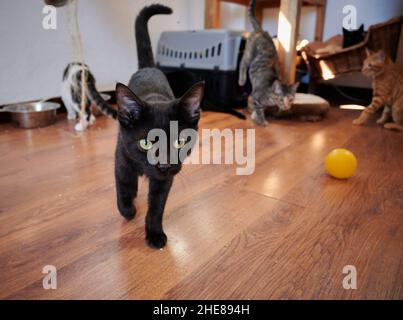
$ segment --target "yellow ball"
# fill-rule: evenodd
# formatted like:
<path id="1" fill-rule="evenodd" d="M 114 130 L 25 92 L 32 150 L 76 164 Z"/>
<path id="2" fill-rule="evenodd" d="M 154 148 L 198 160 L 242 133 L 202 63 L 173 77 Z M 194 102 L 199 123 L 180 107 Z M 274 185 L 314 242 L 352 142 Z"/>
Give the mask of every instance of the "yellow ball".
<path id="1" fill-rule="evenodd" d="M 332 150 L 325 158 L 325 162 L 326 172 L 333 177 L 340 179 L 345 179 L 351 177 L 354 173 L 357 167 L 357 160 L 353 153 L 346 149 L 341 148 Z"/>

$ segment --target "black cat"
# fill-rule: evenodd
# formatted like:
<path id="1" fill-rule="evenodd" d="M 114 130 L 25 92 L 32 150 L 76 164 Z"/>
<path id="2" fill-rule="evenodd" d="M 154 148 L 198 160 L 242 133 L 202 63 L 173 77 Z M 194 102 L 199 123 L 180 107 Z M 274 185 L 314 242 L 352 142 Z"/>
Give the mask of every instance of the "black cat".
<path id="1" fill-rule="evenodd" d="M 363 41 L 365 37 L 364 26 L 362 23 L 361 26 L 356 30 L 351 30 L 345 29 L 343 26 L 343 48 L 346 48 L 354 45 L 359 43 Z"/>
<path id="2" fill-rule="evenodd" d="M 118 106 L 117 117 L 120 123 L 115 158 L 115 171 L 117 198 L 117 204 L 121 215 L 128 219 L 134 218 L 136 211 L 132 201 L 137 196 L 138 177 L 144 175 L 149 178 L 148 211 L 146 217 L 146 241 L 151 247 L 161 248 L 166 245 L 167 239 L 162 226 L 162 221 L 165 204 L 175 175 L 181 170 L 182 163 L 163 163 L 151 164 L 147 158 L 147 152 L 155 142 L 147 140 L 147 135 L 150 130 L 155 128 L 162 129 L 166 134 L 168 141 L 177 153 L 186 143 L 177 136 L 171 136 L 170 129 L 170 121 L 177 121 L 179 132 L 184 129 L 197 129 L 200 115 L 200 105 L 204 91 L 204 82 L 195 83 L 179 100 L 175 97 L 164 74 L 155 67 L 147 24 L 149 19 L 156 14 L 168 14 L 173 13 L 171 9 L 162 5 L 155 4 L 144 8 L 139 14 L 135 23 L 139 70 L 131 78 L 128 86 L 118 83 L 116 87 L 116 94 Z M 168 146 L 168 152 L 174 152 Z"/>

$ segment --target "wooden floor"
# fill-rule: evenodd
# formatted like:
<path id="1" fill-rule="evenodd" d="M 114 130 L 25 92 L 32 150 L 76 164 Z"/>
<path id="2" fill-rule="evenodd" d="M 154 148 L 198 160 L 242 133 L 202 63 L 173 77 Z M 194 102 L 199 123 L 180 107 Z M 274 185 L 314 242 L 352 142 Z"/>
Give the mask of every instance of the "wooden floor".
<path id="1" fill-rule="evenodd" d="M 73 125 L 63 118 L 55 126 L 34 130 L 20 130 L 8 125 L 0 125 L 0 299 L 146 299 L 207 299 L 346 299 L 403 298 L 403 183 L 403 133 L 385 131 L 372 123 L 367 127 L 352 127 L 351 122 L 358 112 L 333 108 L 325 122 L 305 123 L 289 121 L 271 121 L 268 128 L 256 128 L 256 172 L 249 176 L 235 176 L 235 165 L 187 165 L 175 182 L 167 204 L 164 223 L 169 239 L 166 249 L 161 251 L 148 248 L 144 241 L 144 220 L 146 209 L 147 184 L 142 180 L 137 201 L 138 215 L 134 221 L 127 222 L 116 212 L 113 167 L 117 127 L 114 121 L 103 117 L 88 131 L 80 135 L 74 134 Z M 347 147 L 357 155 L 359 168 L 356 175 L 348 181 L 334 180 L 325 174 L 322 163 L 325 155 L 335 147 Z M 202 113 L 201 128 L 254 128 L 253 124 L 228 115 L 213 113 Z M 42 286 L 42 268 L 46 265 L 57 266 L 57 290 L 44 290 Z M 342 286 L 344 265 L 355 265 L 358 276 L 358 290 L 345 290 Z"/>

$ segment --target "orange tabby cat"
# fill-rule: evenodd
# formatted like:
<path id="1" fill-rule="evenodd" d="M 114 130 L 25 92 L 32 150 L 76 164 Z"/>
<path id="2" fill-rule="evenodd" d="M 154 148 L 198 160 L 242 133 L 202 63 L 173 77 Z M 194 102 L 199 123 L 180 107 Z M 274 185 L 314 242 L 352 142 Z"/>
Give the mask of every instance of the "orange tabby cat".
<path id="1" fill-rule="evenodd" d="M 367 57 L 364 62 L 362 72 L 373 79 L 373 96 L 371 104 L 363 110 L 359 117 L 352 122 L 356 125 L 361 125 L 365 123 L 371 115 L 384 106 L 382 116 L 378 119 L 377 123 L 382 125 L 387 129 L 394 129 L 403 131 L 403 68 L 393 63 L 391 59 L 382 51 L 374 52 L 367 51 Z"/>

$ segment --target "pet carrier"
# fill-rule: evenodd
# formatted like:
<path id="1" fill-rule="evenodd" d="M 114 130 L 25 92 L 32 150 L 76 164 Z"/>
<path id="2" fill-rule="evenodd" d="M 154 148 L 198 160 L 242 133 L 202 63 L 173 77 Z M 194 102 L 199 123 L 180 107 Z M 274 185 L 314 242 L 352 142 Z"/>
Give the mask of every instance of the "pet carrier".
<path id="1" fill-rule="evenodd" d="M 198 81 L 202 80 L 206 81 L 205 100 L 204 106 L 211 104 L 219 108 L 233 108 L 245 106 L 247 98 L 250 92 L 250 85 L 243 87 L 238 86 L 239 65 L 245 46 L 246 39 L 243 32 L 214 29 L 215 30 L 195 31 L 177 31 L 163 32 L 159 40 L 156 55 L 156 62 L 159 68 L 166 74 L 176 96 L 182 95 L 189 86 Z"/>

